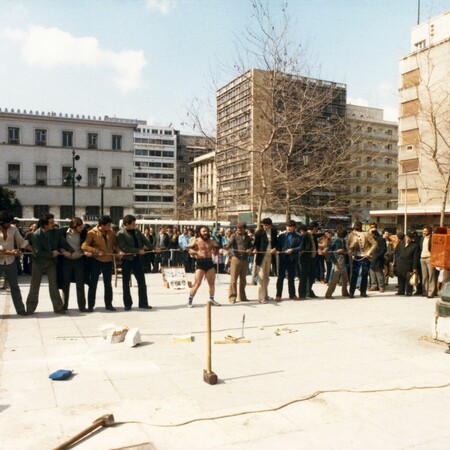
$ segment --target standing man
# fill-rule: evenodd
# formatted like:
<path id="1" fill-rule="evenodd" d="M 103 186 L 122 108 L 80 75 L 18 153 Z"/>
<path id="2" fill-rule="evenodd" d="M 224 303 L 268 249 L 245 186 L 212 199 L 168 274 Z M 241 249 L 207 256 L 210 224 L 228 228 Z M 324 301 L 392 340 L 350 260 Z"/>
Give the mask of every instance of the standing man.
<path id="1" fill-rule="evenodd" d="M 196 233 L 196 237 L 192 239 L 189 252 L 196 260 L 195 282 L 190 291 L 188 302 L 188 307 L 193 308 L 193 299 L 202 282 L 203 278 L 206 278 L 209 288 L 209 302 L 215 306 L 220 306 L 220 304 L 214 300 L 215 288 L 215 266 L 212 259 L 212 256 L 217 253 L 218 245 L 216 241 L 212 239 L 208 226 L 197 226 Z"/>
<path id="2" fill-rule="evenodd" d="M 277 250 L 277 231 L 272 226 L 273 224 L 271 218 L 264 218 L 262 221 L 262 228 L 259 228 L 255 234 L 254 251 L 256 254 L 256 264 L 259 268 L 258 275 L 258 297 L 259 303 L 265 303 L 270 299 L 268 295 L 268 287 L 270 280 L 270 272 L 272 260 L 272 255 L 276 254 Z"/>
<path id="3" fill-rule="evenodd" d="M 86 301 L 84 283 L 85 285 L 85 263 L 86 257 L 81 249 L 81 246 L 86 238 L 87 232 L 84 228 L 82 219 L 78 217 L 74 217 L 71 221 L 68 228 L 63 228 L 61 231 L 64 237 L 73 250 L 73 253 L 69 257 L 60 257 L 60 263 L 62 258 L 63 284 L 64 310 L 68 310 L 70 286 L 73 276 L 76 284 L 77 301 L 80 312 L 86 312 Z"/>
<path id="4" fill-rule="evenodd" d="M 97 226 L 88 231 L 85 242 L 81 246 L 87 257 L 92 256 L 91 267 L 91 275 L 88 293 L 88 312 L 93 312 L 95 306 L 96 296 L 96 291 L 100 274 L 103 274 L 104 294 L 105 308 L 109 311 L 117 311 L 112 305 L 113 298 L 112 283 L 113 261 L 113 254 L 117 249 L 117 238 L 115 233 L 111 228 L 112 220 L 110 216 L 104 215 L 100 218 Z"/>
<path id="5" fill-rule="evenodd" d="M 433 298 L 437 291 L 436 279 L 436 275 L 435 268 L 431 266 L 430 261 L 431 252 L 432 234 L 432 229 L 428 226 L 423 227 L 422 237 L 419 244 L 420 252 L 420 263 L 422 275 L 422 294 L 428 298 Z"/>
<path id="6" fill-rule="evenodd" d="M 191 237 L 187 228 L 184 228 L 182 234 L 178 238 L 178 245 L 181 252 L 182 262 L 186 272 L 190 272 L 193 271 L 191 267 L 191 261 L 193 261 L 188 251 L 189 249 L 189 244 Z"/>
<path id="7" fill-rule="evenodd" d="M 328 288 L 325 295 L 325 299 L 331 299 L 339 279 L 341 279 L 342 289 L 342 296 L 347 297 L 349 296 L 348 289 L 348 277 L 345 258 L 346 248 L 345 238 L 347 233 L 345 228 L 341 225 L 338 225 L 335 232 L 335 236 L 333 238 L 327 251 L 330 256 L 330 260 L 333 265 L 333 274 L 330 278 Z"/>
<path id="8" fill-rule="evenodd" d="M 420 253 L 418 245 L 414 241 L 414 233 L 410 231 L 405 235 L 405 238 L 397 246 L 395 252 L 395 266 L 398 279 L 398 291 L 395 295 L 402 295 L 411 296 L 413 289 L 409 282 L 409 279 L 412 273 L 418 273 L 420 261 Z"/>
<path id="9" fill-rule="evenodd" d="M 15 260 L 16 256 L 20 254 L 20 248 L 26 248 L 31 252 L 32 248 L 19 232 L 18 228 L 12 225 L 14 217 L 3 210 L 0 214 L 0 277 L 3 273 L 10 287 L 12 300 L 17 314 L 23 316 L 27 315 L 18 283 L 18 272 L 17 265 Z M 15 248 L 16 243 L 17 249 Z"/>
<path id="10" fill-rule="evenodd" d="M 361 277 L 360 292 L 362 297 L 367 297 L 368 276 L 370 267 L 370 259 L 378 245 L 371 233 L 362 231 L 362 223 L 359 221 L 355 221 L 353 231 L 348 235 L 347 247 L 352 264 L 351 269 L 350 292 L 350 298 L 353 298 L 356 288 L 358 277 L 361 271 Z"/>
<path id="11" fill-rule="evenodd" d="M 299 230 L 302 237 L 302 246 L 300 252 L 300 270 L 299 293 L 299 299 L 304 300 L 308 297 L 312 298 L 316 298 L 317 296 L 312 289 L 316 275 L 317 261 L 317 253 L 318 245 L 315 236 L 315 232 L 318 226 L 317 222 L 311 222 L 309 228 L 303 224 L 299 225 Z"/>
<path id="12" fill-rule="evenodd" d="M 231 259 L 230 272 L 229 302 L 233 304 L 236 302 L 237 296 L 237 280 L 239 277 L 239 301 L 244 302 L 248 301 L 245 291 L 246 283 L 246 278 L 249 266 L 249 261 L 248 257 L 252 252 L 252 243 L 251 239 L 246 232 L 246 222 L 239 222 L 237 225 L 237 229 L 229 241 L 224 247 L 227 250 L 231 250 L 232 255 Z"/>
<path id="13" fill-rule="evenodd" d="M 298 257 L 302 242 L 302 237 L 296 230 L 296 222 L 292 220 L 286 221 L 286 231 L 278 236 L 277 250 L 279 253 L 279 263 L 277 284 L 276 301 L 281 301 L 284 281 L 287 272 L 288 283 L 289 299 L 295 300 L 299 300 L 295 293 L 295 284 L 296 268 L 298 264 Z"/>
<path id="14" fill-rule="evenodd" d="M 138 304 L 140 309 L 152 309 L 148 302 L 146 282 L 143 269 L 142 258 L 145 254 L 147 250 L 152 250 L 153 248 L 149 240 L 147 240 L 140 230 L 136 228 L 136 217 L 127 214 L 123 219 L 123 226 L 117 235 L 117 240 L 118 246 L 122 253 L 122 273 L 123 295 L 124 306 L 126 311 L 130 311 L 133 304 L 130 291 L 130 283 L 131 273 L 133 273 L 138 284 L 138 294 L 139 302 Z"/>
<path id="15" fill-rule="evenodd" d="M 155 255 L 155 265 L 154 272 L 158 272 L 160 270 L 160 266 L 164 266 L 164 267 L 168 266 L 169 259 L 170 255 L 170 239 L 164 227 L 160 227 L 159 233 L 155 238 L 155 247 L 160 249 L 161 253 Z"/>
<path id="16" fill-rule="evenodd" d="M 69 257 L 74 251 L 63 237 L 59 230 L 54 230 L 55 223 L 53 214 L 49 213 L 43 213 L 39 220 L 39 227 L 31 236 L 31 243 L 33 248 L 34 256 L 29 294 L 27 298 L 27 315 L 32 315 L 37 309 L 40 286 L 43 274 L 47 274 L 50 295 L 53 306 L 54 312 L 58 314 L 65 314 L 64 305 L 58 289 L 56 263 L 57 257 L 60 253 L 64 256 Z"/>

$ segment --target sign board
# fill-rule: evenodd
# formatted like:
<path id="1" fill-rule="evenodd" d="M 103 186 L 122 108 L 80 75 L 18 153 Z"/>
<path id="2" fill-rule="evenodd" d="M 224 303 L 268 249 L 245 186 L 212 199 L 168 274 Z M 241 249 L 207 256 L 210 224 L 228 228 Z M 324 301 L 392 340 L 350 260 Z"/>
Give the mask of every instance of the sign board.
<path id="1" fill-rule="evenodd" d="M 182 267 L 162 267 L 161 270 L 165 287 L 172 289 L 179 290 L 185 289 L 189 288 L 186 276 L 185 268 L 181 266 Z"/>

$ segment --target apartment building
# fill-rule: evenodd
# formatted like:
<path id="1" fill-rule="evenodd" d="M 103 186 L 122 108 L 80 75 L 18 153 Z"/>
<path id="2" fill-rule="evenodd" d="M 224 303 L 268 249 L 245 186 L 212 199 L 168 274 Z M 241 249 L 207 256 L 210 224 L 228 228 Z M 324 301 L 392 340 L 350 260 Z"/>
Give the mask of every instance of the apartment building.
<path id="1" fill-rule="evenodd" d="M 263 208 L 270 213 L 284 213 L 282 205 L 283 193 L 276 192 L 276 177 L 273 172 L 273 150 L 276 144 L 271 135 L 281 130 L 273 116 L 281 115 L 287 103 L 283 93 L 273 94 L 277 92 L 283 92 L 292 95 L 292 85 L 299 92 L 304 89 L 317 94 L 329 92 L 329 99 L 318 108 L 318 112 L 313 118 L 309 118 L 309 123 L 316 123 L 334 115 L 345 116 L 346 86 L 343 84 L 308 78 L 294 77 L 284 74 L 278 74 L 279 80 L 290 84 L 290 91 L 271 89 L 274 84 L 271 72 L 252 69 L 218 90 L 216 95 L 217 107 L 217 143 L 216 162 L 218 175 L 218 192 L 217 200 L 219 219 L 228 221 L 245 220 L 250 223 L 256 220 L 259 201 L 263 196 L 265 203 Z M 320 201 L 316 201 L 312 206 L 319 207 Z"/>
<path id="2" fill-rule="evenodd" d="M 193 163 L 196 158 L 212 151 L 215 146 L 215 140 L 203 136 L 182 134 L 176 130 L 177 140 L 177 198 L 176 217 L 179 219 L 192 219 L 194 216 L 193 202 L 194 204 L 194 167 Z"/>
<path id="3" fill-rule="evenodd" d="M 396 211 L 376 211 L 377 217 L 394 217 L 400 225 L 418 228 L 428 224 L 436 226 L 441 223 L 450 227 L 450 207 L 448 206 L 450 169 L 450 130 L 449 126 L 450 102 L 450 10 L 440 15 L 414 27 L 411 32 L 411 52 L 400 60 L 399 68 L 401 76 L 399 94 L 400 106 L 399 129 L 399 144 L 398 207 Z"/>
<path id="4" fill-rule="evenodd" d="M 176 213 L 177 169 L 177 137 L 174 128 L 149 125 L 144 121 L 137 125 L 134 135 L 133 177 L 132 182 L 134 186 L 133 200 L 135 214 L 141 218 L 150 218 L 173 219 Z"/>
<path id="5" fill-rule="evenodd" d="M 351 139 L 357 153 L 352 163 L 352 171 L 349 181 L 349 211 L 353 220 L 369 220 L 369 211 L 397 209 L 398 146 L 398 128 L 397 123 L 383 120 L 383 109 L 347 104 L 346 117 L 351 129 Z M 392 218 L 389 223 L 396 222 Z"/>
<path id="6" fill-rule="evenodd" d="M 0 109 L 0 184 L 15 191 L 22 205 L 22 217 L 39 217 L 42 212 L 50 211 L 57 218 L 71 218 L 73 213 L 73 202 L 75 193 L 75 214 L 92 220 L 99 216 L 102 190 L 99 184 L 99 176 L 106 181 L 103 192 L 105 214 L 110 214 L 116 224 L 124 214 L 133 212 L 132 156 L 133 152 L 133 133 L 137 122 L 123 119 L 95 117 L 30 111 Z M 71 178 L 75 174 L 75 189 L 73 192 Z"/>

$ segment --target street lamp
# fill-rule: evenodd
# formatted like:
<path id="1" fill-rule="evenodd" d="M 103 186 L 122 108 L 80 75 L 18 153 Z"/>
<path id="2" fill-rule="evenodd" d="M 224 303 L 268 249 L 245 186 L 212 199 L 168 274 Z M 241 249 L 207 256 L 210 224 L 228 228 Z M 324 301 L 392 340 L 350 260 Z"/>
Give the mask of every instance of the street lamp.
<path id="1" fill-rule="evenodd" d="M 407 231 L 407 210 L 408 198 L 407 200 L 408 194 L 408 176 L 407 171 L 405 171 L 404 165 L 402 161 L 398 160 L 398 163 L 402 170 L 402 176 L 404 173 L 405 177 L 405 181 L 404 202 L 404 231 L 405 235 Z"/>
<path id="2" fill-rule="evenodd" d="M 106 180 L 106 176 L 103 175 L 103 172 L 99 177 L 99 183 L 101 190 L 101 200 L 100 215 L 103 216 L 104 212 L 104 189 Z"/>
<path id="3" fill-rule="evenodd" d="M 74 149 L 72 149 L 72 166 L 69 171 L 64 180 L 64 185 L 69 185 L 69 182 L 72 188 L 72 217 L 75 217 L 75 185 L 76 181 L 80 182 L 83 176 L 79 175 L 75 176 L 76 171 L 75 162 L 76 161 L 80 160 L 80 156 L 76 154 Z"/>

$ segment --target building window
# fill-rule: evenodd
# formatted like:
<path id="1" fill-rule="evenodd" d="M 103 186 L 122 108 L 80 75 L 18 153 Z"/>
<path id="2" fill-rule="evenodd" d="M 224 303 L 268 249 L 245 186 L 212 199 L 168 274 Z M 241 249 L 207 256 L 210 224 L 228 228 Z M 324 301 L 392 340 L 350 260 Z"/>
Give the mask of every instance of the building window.
<path id="1" fill-rule="evenodd" d="M 392 188 L 386 188 L 386 194 L 392 194 Z"/>
<path id="2" fill-rule="evenodd" d="M 372 172 L 368 171 L 370 172 L 367 172 L 367 178 L 372 178 Z"/>
<path id="3" fill-rule="evenodd" d="M 355 188 L 355 192 L 358 193 L 362 192 L 361 191 L 361 186 L 356 186 Z"/>
<path id="4" fill-rule="evenodd" d="M 98 134 L 96 133 L 88 133 L 88 148 L 93 149 L 97 149 L 98 147 Z"/>
<path id="5" fill-rule="evenodd" d="M 371 186 L 367 186 L 366 188 L 366 192 L 369 193 L 373 192 L 372 191 L 372 187 Z"/>
<path id="6" fill-rule="evenodd" d="M 122 187 L 122 169 L 112 169 L 112 187 L 114 188 L 118 188 Z"/>
<path id="7" fill-rule="evenodd" d="M 121 150 L 122 148 L 122 136 L 120 135 L 113 135 L 112 138 L 112 149 L 115 150 Z"/>
<path id="8" fill-rule="evenodd" d="M 36 129 L 35 132 L 35 144 L 38 145 L 43 145 L 43 146 L 47 145 L 47 130 L 41 129 Z"/>
<path id="9" fill-rule="evenodd" d="M 72 171 L 70 166 L 63 166 L 62 169 L 62 185 L 67 186 L 71 186 L 72 184 Z"/>
<path id="10" fill-rule="evenodd" d="M 37 218 L 38 218 L 44 213 L 48 213 L 49 211 L 49 206 L 47 205 L 34 205 L 33 210 L 33 216 Z"/>
<path id="11" fill-rule="evenodd" d="M 97 187 L 98 185 L 98 169 L 96 168 L 88 168 L 88 187 Z"/>
<path id="12" fill-rule="evenodd" d="M 164 130 L 164 134 L 167 135 L 172 135 L 172 131 L 170 130 Z"/>
<path id="13" fill-rule="evenodd" d="M 73 147 L 73 132 L 69 131 L 63 131 L 62 134 L 62 147 Z"/>
<path id="14" fill-rule="evenodd" d="M 88 216 L 88 218 L 94 219 L 99 217 L 100 215 L 100 206 L 94 205 L 96 206 L 86 206 L 86 216 Z"/>
<path id="15" fill-rule="evenodd" d="M 110 209 L 110 215 L 113 223 L 118 224 L 120 221 L 124 216 L 124 208 L 121 206 L 111 206 Z"/>
<path id="16" fill-rule="evenodd" d="M 408 189 L 406 198 L 407 200 L 407 204 L 415 204 L 419 203 L 419 193 L 417 188 L 412 188 L 414 189 Z M 400 191 L 401 196 L 400 200 L 401 204 L 405 204 L 405 188 Z"/>
<path id="17" fill-rule="evenodd" d="M 9 164 L 8 167 L 8 184 L 16 185 L 20 184 L 20 165 L 18 164 Z"/>
<path id="18" fill-rule="evenodd" d="M 20 129 L 16 127 L 8 127 L 8 143 L 11 144 L 19 144 L 20 142 Z"/>
<path id="19" fill-rule="evenodd" d="M 415 50 L 418 51 L 425 48 L 426 44 L 426 40 L 421 40 L 423 41 L 420 41 L 414 44 Z"/>
<path id="20" fill-rule="evenodd" d="M 184 184 L 185 182 L 185 178 L 180 178 L 179 181 L 180 184 Z"/>
<path id="21" fill-rule="evenodd" d="M 186 168 L 187 167 L 184 166 L 180 167 L 180 173 L 184 173 L 182 174 L 186 173 Z"/>
<path id="22" fill-rule="evenodd" d="M 63 219 L 68 219 L 72 217 L 72 206 L 70 205 L 61 205 L 60 208 L 60 218 Z"/>
<path id="23" fill-rule="evenodd" d="M 41 185 L 39 186 L 47 185 L 47 166 L 39 165 L 38 165 L 36 167 L 36 185 Z"/>
<path id="24" fill-rule="evenodd" d="M 367 209 L 370 209 L 372 206 L 372 202 L 371 201 L 367 201 L 366 204 Z"/>

